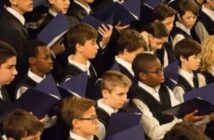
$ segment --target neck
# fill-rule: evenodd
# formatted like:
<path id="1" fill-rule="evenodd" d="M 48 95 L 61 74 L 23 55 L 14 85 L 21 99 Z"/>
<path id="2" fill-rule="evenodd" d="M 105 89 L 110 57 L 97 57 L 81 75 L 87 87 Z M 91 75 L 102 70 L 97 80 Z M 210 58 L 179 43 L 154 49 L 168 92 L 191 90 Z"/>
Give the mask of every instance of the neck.
<path id="1" fill-rule="evenodd" d="M 89 59 L 87 59 L 81 55 L 77 53 L 78 54 L 74 54 L 72 58 L 72 60 L 73 60 L 82 64 L 86 65 L 88 60 Z"/>
<path id="2" fill-rule="evenodd" d="M 129 61 L 126 55 L 122 54 L 118 54 L 118 58 L 119 58 L 127 62 L 129 62 Z"/>
<path id="3" fill-rule="evenodd" d="M 209 4 L 208 5 L 207 3 L 203 5 L 208 9 L 210 9 L 210 10 L 214 11 L 214 10 L 213 10 L 212 9 Z"/>
<path id="4" fill-rule="evenodd" d="M 181 65 L 181 69 L 189 73 L 193 72 L 191 71 L 193 70 L 191 70 L 187 67 L 183 65 Z"/>
<path id="5" fill-rule="evenodd" d="M 16 6 L 13 6 L 12 4 L 11 8 L 19 13 L 19 14 L 24 15 L 25 12 L 24 12 L 21 10 Z"/>
<path id="6" fill-rule="evenodd" d="M 35 68 L 31 68 L 31 70 L 32 72 L 40 77 L 44 77 L 45 75 L 46 74 L 42 72 Z"/>
<path id="7" fill-rule="evenodd" d="M 75 133 L 75 134 L 80 136 L 88 140 L 90 140 L 90 139 L 93 135 L 86 134 L 80 130 L 78 129 L 73 129 L 72 132 Z"/>

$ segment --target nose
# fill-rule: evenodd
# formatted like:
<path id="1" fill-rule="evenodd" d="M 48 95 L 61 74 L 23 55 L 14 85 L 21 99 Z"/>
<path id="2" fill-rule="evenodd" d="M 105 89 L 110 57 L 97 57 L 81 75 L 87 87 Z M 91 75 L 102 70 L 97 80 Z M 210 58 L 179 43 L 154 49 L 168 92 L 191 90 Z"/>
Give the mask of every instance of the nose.
<path id="1" fill-rule="evenodd" d="M 13 73 L 13 75 L 17 75 L 18 73 L 16 68 L 14 68 Z"/>

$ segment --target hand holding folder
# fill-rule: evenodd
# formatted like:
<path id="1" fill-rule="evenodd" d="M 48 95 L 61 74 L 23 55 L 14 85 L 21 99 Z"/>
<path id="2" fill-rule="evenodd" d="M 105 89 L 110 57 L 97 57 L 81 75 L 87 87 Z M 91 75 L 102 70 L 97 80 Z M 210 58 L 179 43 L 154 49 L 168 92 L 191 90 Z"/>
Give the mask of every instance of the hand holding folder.
<path id="1" fill-rule="evenodd" d="M 214 105 L 211 103 L 204 100 L 200 98 L 195 98 L 193 99 L 192 99 L 183 103 L 166 110 L 161 113 L 163 113 L 169 115 L 175 116 L 179 118 L 184 118 L 185 115 L 194 111 L 194 110 L 198 110 L 198 113 L 197 111 L 196 115 L 201 116 L 211 114 L 209 113 L 214 112 Z"/>

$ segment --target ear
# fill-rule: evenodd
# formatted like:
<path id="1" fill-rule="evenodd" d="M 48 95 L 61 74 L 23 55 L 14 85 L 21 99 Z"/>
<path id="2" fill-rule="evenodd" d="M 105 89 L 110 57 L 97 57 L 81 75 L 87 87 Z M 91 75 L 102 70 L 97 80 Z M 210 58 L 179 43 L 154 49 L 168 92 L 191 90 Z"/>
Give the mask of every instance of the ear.
<path id="1" fill-rule="evenodd" d="M 108 99 L 109 91 L 107 90 L 102 90 L 102 95 L 104 99 Z"/>
<path id="2" fill-rule="evenodd" d="M 77 43 L 75 46 L 76 50 L 76 52 L 82 52 L 82 48 L 83 48 L 81 44 Z"/>
<path id="3" fill-rule="evenodd" d="M 16 6 L 17 4 L 15 0 L 9 0 L 9 1 L 11 5 L 12 6 Z"/>
<path id="4" fill-rule="evenodd" d="M 28 60 L 28 63 L 32 65 L 36 63 L 36 59 L 34 57 L 30 57 Z"/>
<path id="5" fill-rule="evenodd" d="M 49 0 L 47 1 L 51 4 L 53 4 L 55 0 Z"/>
<path id="6" fill-rule="evenodd" d="M 139 76 L 139 79 L 146 80 L 147 78 L 146 74 L 142 72 L 140 72 L 138 76 Z"/>
<path id="7" fill-rule="evenodd" d="M 74 129 L 75 127 L 75 129 L 79 128 L 79 121 L 77 119 L 73 119 L 71 123 Z"/>
<path id="8" fill-rule="evenodd" d="M 180 60 L 181 62 L 185 62 L 187 59 L 182 56 L 180 56 Z"/>

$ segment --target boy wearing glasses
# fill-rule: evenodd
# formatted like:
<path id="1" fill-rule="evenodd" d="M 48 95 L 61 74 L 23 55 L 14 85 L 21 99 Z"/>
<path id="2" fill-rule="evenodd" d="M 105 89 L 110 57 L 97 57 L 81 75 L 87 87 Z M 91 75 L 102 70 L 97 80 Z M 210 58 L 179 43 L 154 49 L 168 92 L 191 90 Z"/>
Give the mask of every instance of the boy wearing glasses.
<path id="1" fill-rule="evenodd" d="M 131 100 L 136 106 L 143 114 L 141 120 L 144 130 L 145 134 L 150 138 L 148 139 L 157 140 L 162 139 L 167 131 L 168 131 L 177 123 L 182 122 L 182 120 L 172 116 L 167 115 L 160 113 L 164 110 L 181 103 L 175 98 L 174 94 L 168 87 L 163 84 L 164 80 L 164 77 L 160 61 L 159 62 L 158 58 L 151 54 L 139 54 L 133 62 L 132 67 L 136 77 L 138 80 L 138 86 L 134 89 L 132 91 L 133 96 Z M 196 112 L 192 112 L 189 114 L 185 115 L 183 119 L 186 121 L 193 121 L 197 119 L 201 119 L 200 117 L 194 116 Z"/>
<path id="2" fill-rule="evenodd" d="M 101 84 L 101 88 L 102 98 L 97 101 L 96 112 L 97 110 L 98 117 L 100 122 L 101 122 L 99 126 L 100 128 L 97 134 L 98 135 L 100 139 L 104 139 L 110 118 L 111 114 L 114 113 L 118 112 L 118 110 L 122 108 L 127 101 L 127 96 L 129 89 L 131 85 L 131 80 L 125 75 L 119 72 L 115 71 L 108 71 L 103 74 Z"/>
<path id="3" fill-rule="evenodd" d="M 84 98 L 73 97 L 69 97 L 64 100 L 62 106 L 62 117 L 65 122 L 70 128 L 70 132 L 69 139 L 67 140 L 98 140 L 98 139 L 95 135 L 97 131 L 99 122 L 96 113 L 95 107 L 95 102 L 92 100 Z"/>
<path id="4" fill-rule="evenodd" d="M 196 41 L 189 39 L 183 39 L 175 45 L 174 51 L 176 59 L 178 59 L 180 68 L 178 72 L 178 84 L 173 90 L 177 99 L 183 102 L 183 94 L 192 90 L 206 85 L 205 78 L 200 74 L 195 71 L 199 68 L 200 62 L 200 58 L 199 56 L 201 52 L 201 50 L 200 43 L 199 45 Z"/>

